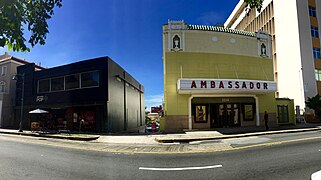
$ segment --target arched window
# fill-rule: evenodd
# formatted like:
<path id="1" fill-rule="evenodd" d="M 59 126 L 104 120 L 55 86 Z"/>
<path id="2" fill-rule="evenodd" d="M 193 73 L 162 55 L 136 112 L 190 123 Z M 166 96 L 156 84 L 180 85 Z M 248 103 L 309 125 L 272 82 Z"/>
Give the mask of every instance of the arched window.
<path id="1" fill-rule="evenodd" d="M 263 42 L 261 45 L 261 56 L 266 56 L 267 55 L 267 51 L 266 46 Z"/>
<path id="2" fill-rule="evenodd" d="M 0 92 L 6 92 L 6 82 L 5 81 L 1 81 L 0 84 Z"/>
<path id="3" fill-rule="evenodd" d="M 173 48 L 176 49 L 180 49 L 180 37 L 177 35 L 176 34 L 173 38 Z"/>

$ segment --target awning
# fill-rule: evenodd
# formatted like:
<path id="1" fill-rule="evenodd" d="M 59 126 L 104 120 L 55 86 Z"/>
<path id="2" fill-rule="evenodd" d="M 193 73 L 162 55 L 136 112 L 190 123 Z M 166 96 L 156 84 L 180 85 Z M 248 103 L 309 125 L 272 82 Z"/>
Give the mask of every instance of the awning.
<path id="1" fill-rule="evenodd" d="M 41 109 L 36 109 L 28 112 L 31 114 L 38 114 L 47 113 L 49 112 Z"/>

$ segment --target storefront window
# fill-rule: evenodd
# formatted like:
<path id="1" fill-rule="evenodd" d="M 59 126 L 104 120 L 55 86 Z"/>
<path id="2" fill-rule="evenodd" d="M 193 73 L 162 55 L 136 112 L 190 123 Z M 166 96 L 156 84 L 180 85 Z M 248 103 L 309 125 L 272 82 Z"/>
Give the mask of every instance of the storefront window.
<path id="1" fill-rule="evenodd" d="M 51 91 L 60 91 L 64 90 L 64 77 L 59 77 L 61 78 L 55 78 L 51 79 Z"/>
<path id="2" fill-rule="evenodd" d="M 71 89 L 81 88 L 80 87 L 80 85 L 79 74 L 73 74 L 75 75 L 70 75 L 65 77 L 65 86 L 66 90 Z"/>
<path id="3" fill-rule="evenodd" d="M 245 121 L 249 121 L 254 120 L 254 118 L 253 105 L 244 105 L 244 119 Z"/>
<path id="4" fill-rule="evenodd" d="M 199 105 L 195 106 L 195 122 L 207 122 L 207 109 L 205 105 Z"/>
<path id="5" fill-rule="evenodd" d="M 93 71 L 95 72 L 91 72 L 81 73 L 81 85 L 82 89 L 84 87 L 90 87 L 99 86 L 99 72 L 97 71 Z"/>
<path id="6" fill-rule="evenodd" d="M 73 116 L 74 118 L 74 122 L 73 120 L 74 125 L 74 129 L 80 128 L 78 129 L 81 131 L 94 131 L 95 129 L 95 112 L 93 111 L 77 111 L 79 112 L 75 112 Z"/>
<path id="7" fill-rule="evenodd" d="M 48 79 L 44 80 L 39 80 L 38 83 L 38 92 L 40 93 L 49 92 L 50 90 L 50 80 Z"/>

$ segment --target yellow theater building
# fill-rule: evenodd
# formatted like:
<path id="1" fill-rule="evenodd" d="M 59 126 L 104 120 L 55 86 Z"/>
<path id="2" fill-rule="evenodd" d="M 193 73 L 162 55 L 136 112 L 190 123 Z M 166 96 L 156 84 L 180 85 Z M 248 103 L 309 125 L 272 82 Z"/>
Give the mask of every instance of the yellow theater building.
<path id="1" fill-rule="evenodd" d="M 272 55 L 271 50 L 271 37 L 267 33 L 261 32 L 255 33 L 229 29 L 213 26 L 189 25 L 181 21 L 169 21 L 163 27 L 163 56 L 164 78 L 164 122 L 166 131 L 179 131 L 197 129 L 207 129 L 229 127 L 264 126 L 263 116 L 265 111 L 269 114 L 269 126 L 276 126 L 280 124 L 295 124 L 294 113 L 293 100 L 287 99 L 275 99 L 276 85 L 274 80 Z"/>

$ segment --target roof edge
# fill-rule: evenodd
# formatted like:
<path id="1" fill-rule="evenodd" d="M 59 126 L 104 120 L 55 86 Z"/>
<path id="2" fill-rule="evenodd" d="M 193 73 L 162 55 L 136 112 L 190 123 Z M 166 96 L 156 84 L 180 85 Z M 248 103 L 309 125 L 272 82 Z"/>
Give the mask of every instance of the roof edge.
<path id="1" fill-rule="evenodd" d="M 245 31 L 235 29 L 231 29 L 222 27 L 214 26 L 198 25 L 188 25 L 188 30 L 195 30 L 208 31 L 221 32 L 235 34 L 247 36 L 254 37 L 256 37 L 256 34 L 258 33 Z"/>

